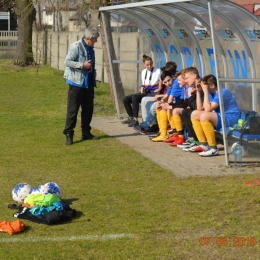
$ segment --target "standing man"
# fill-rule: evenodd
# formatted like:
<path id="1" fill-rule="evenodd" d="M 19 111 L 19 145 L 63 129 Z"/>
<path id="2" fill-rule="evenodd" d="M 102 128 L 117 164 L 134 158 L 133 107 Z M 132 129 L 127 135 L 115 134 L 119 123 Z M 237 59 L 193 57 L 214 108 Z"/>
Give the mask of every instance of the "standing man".
<path id="1" fill-rule="evenodd" d="M 69 85 L 68 95 L 67 110 L 66 124 L 63 132 L 66 136 L 66 145 L 71 145 L 73 142 L 74 129 L 76 125 L 79 108 L 81 105 L 81 118 L 82 140 L 95 140 L 99 139 L 91 134 L 91 128 L 90 124 L 92 119 L 94 104 L 94 88 L 96 84 L 95 56 L 93 48 L 99 36 L 99 32 L 93 28 L 86 28 L 82 39 L 71 44 L 64 62 L 65 66 L 64 78 Z"/>

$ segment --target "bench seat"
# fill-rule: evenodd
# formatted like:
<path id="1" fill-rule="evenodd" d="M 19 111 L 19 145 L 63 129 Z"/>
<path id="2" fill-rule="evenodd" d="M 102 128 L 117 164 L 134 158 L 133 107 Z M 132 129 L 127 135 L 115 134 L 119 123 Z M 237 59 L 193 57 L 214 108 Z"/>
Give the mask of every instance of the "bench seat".
<path id="1" fill-rule="evenodd" d="M 260 134 L 243 134 L 242 136 L 242 140 L 247 141 L 260 141 Z M 231 135 L 233 137 L 239 139 L 241 135 L 241 132 L 234 130 Z"/>

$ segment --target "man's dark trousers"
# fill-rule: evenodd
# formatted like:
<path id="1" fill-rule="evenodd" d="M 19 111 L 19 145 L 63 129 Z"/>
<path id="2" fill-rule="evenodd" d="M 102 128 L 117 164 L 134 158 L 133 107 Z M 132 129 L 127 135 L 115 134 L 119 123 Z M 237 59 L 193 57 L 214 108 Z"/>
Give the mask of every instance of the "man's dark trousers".
<path id="1" fill-rule="evenodd" d="M 127 113 L 129 117 L 138 117 L 139 109 L 139 104 L 140 104 L 143 97 L 147 96 L 147 94 L 145 93 L 135 93 L 137 94 L 128 95 L 130 96 L 125 96 L 123 99 L 123 103 Z M 131 105 L 132 103 L 132 107 Z"/>
<path id="2" fill-rule="evenodd" d="M 87 134 L 89 134 L 91 129 L 90 124 L 92 119 L 94 104 L 94 87 L 92 86 L 87 87 L 89 88 L 83 88 L 70 85 L 69 84 L 68 98 L 67 113 L 66 124 L 63 132 L 65 135 L 68 134 L 73 134 L 77 121 L 77 117 L 80 106 L 82 110 L 81 113 L 81 121 L 82 135 Z"/>
<path id="3" fill-rule="evenodd" d="M 182 119 L 188 133 L 189 138 L 190 137 L 193 137 L 195 141 L 198 141 L 198 139 L 192 125 L 191 118 L 191 114 L 194 110 L 186 108 L 184 110 L 183 108 L 182 115 Z"/>

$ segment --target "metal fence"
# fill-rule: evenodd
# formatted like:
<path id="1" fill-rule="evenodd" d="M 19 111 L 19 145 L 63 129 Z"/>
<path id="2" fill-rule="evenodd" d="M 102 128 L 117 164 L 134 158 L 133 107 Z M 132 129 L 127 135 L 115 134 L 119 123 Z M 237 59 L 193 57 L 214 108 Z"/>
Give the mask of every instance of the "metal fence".
<path id="1" fill-rule="evenodd" d="M 17 31 L 0 31 L 0 37 L 16 37 L 17 39 L 18 33 L 17 35 Z"/>
<path id="2" fill-rule="evenodd" d="M 82 38 L 84 32 L 69 32 L 42 31 L 38 32 L 33 32 L 32 47 L 35 61 L 40 65 L 48 65 L 53 68 L 60 70 L 64 70 L 64 61 L 70 44 Z M 112 35 L 113 39 L 113 43 L 115 50 L 116 60 L 142 60 L 142 53 L 150 54 L 145 39 L 141 36 L 139 32 L 127 32 L 129 33 L 121 32 L 122 33 L 113 32 Z M 134 92 L 139 88 L 140 82 L 140 73 L 142 69 L 141 65 L 132 63 L 134 64 L 122 64 L 118 67 L 120 68 L 121 80 L 127 82 L 126 90 L 130 92 Z M 18 36 L 17 35 L 17 31 L 0 31 L 0 59 L 13 59 L 16 49 Z M 97 74 L 97 80 L 104 82 L 108 82 L 103 53 L 101 39 L 98 39 L 98 41 L 95 45 L 96 66 Z"/>
<path id="3" fill-rule="evenodd" d="M 18 36 L 17 35 L 17 31 L 0 31 L 0 59 L 12 59 L 14 55 L 16 49 Z"/>

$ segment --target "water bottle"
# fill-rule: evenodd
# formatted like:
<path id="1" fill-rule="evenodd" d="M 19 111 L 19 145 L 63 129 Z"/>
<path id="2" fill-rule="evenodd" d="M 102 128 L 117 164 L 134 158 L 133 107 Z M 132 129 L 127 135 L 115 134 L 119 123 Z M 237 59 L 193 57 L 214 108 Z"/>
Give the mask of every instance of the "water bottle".
<path id="1" fill-rule="evenodd" d="M 242 156 L 243 150 L 242 146 L 239 143 L 239 141 L 237 141 L 233 149 L 234 159 L 234 166 L 240 167 L 242 166 L 241 161 L 242 163 Z"/>

